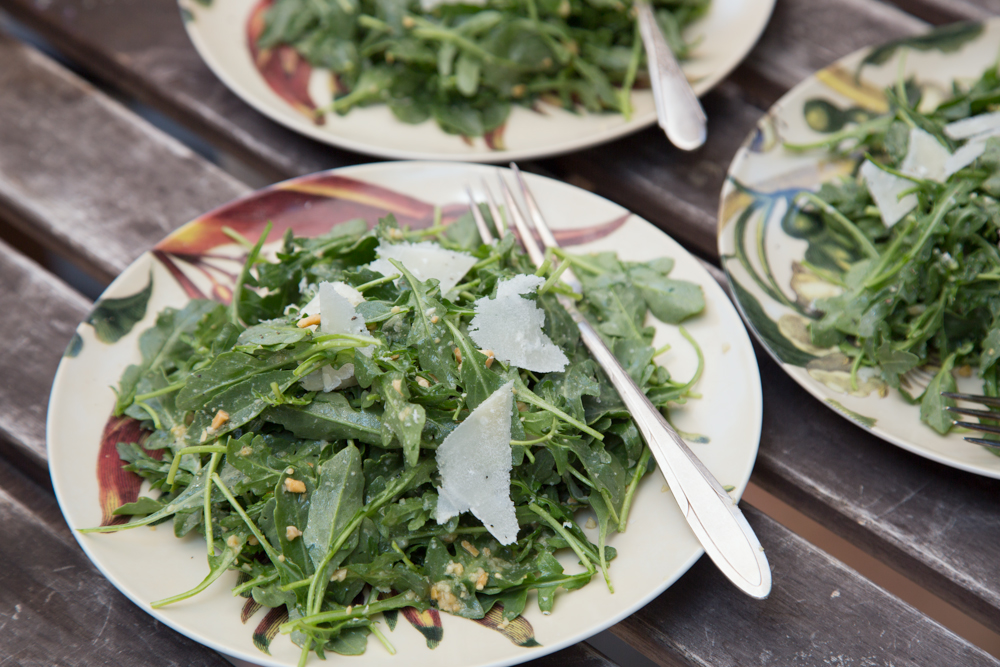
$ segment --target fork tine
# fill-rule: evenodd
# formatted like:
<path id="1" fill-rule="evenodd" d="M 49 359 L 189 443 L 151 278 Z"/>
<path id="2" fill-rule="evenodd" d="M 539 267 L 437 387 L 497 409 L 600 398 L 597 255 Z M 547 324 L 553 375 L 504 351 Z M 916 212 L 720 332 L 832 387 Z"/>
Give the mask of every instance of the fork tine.
<path id="1" fill-rule="evenodd" d="M 954 425 L 984 432 L 1000 434 L 1000 426 L 995 426 L 986 424 L 961 421 L 955 421 Z"/>
<path id="2" fill-rule="evenodd" d="M 972 416 L 1000 421 L 1000 412 L 992 412 L 988 410 L 980 410 L 950 406 L 946 406 L 945 410 L 958 414 Z"/>
<path id="3" fill-rule="evenodd" d="M 988 405 L 1000 406 L 1000 397 L 991 397 L 982 395 L 978 395 L 950 392 L 942 392 L 941 395 L 945 397 Z"/>
<path id="4" fill-rule="evenodd" d="M 966 437 L 965 440 L 971 443 L 982 445 L 991 448 L 995 449 L 1000 450 L 1000 441 L 995 441 L 978 438 Z"/>
<path id="5" fill-rule="evenodd" d="M 485 177 L 481 181 L 490 214 L 492 218 L 498 239 L 503 239 L 507 232 L 506 226 L 495 201 L 492 195 L 492 192 L 486 182 Z"/>
<path id="6" fill-rule="evenodd" d="M 475 199 L 470 188 L 466 185 L 466 192 L 470 201 L 470 211 L 475 221 L 481 239 L 484 244 L 491 244 L 494 240 L 493 236 L 483 216 L 478 204 Z"/>
<path id="7" fill-rule="evenodd" d="M 542 215 L 539 207 L 528 187 L 519 168 L 516 163 L 510 162 L 510 168 L 514 173 L 531 218 L 540 236 L 544 246 L 548 248 L 559 248 L 558 244 Z"/>
<path id="8" fill-rule="evenodd" d="M 539 247 L 532 231 L 528 226 L 527 222 L 514 199 L 512 193 L 502 175 L 498 175 L 500 185 L 506 208 L 510 217 L 513 221 L 520 237 L 521 241 L 533 263 L 538 267 L 544 262 L 544 254 Z"/>

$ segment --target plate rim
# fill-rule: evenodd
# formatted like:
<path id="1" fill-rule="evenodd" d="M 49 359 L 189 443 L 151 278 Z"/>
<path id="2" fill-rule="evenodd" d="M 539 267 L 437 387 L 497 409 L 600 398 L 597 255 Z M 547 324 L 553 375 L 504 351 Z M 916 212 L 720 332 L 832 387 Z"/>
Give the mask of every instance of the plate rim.
<path id="1" fill-rule="evenodd" d="M 70 522 L 64 505 L 68 502 L 68 482 L 61 481 L 63 473 L 51 458 L 49 468 L 54 491 L 61 511 L 75 539 L 92 563 L 116 589 L 144 611 L 189 639 L 225 655 L 268 667 L 287 667 L 285 663 L 262 653 L 251 653 L 246 649 L 225 644 L 205 634 L 195 636 L 179 622 L 157 609 L 149 607 L 149 601 L 119 582 L 106 563 L 93 553 L 88 540 Z M 630 606 L 581 632 L 577 631 L 564 639 L 528 649 L 521 655 L 485 663 L 480 667 L 505 667 L 540 658 L 585 640 L 635 613 L 661 594 L 683 576 L 705 552 L 700 545 L 696 545 L 685 561 L 668 577 L 637 598 Z M 395 161 L 347 166 L 299 176 L 252 191 L 217 207 L 180 226 L 162 238 L 160 242 L 198 222 L 201 218 L 295 182 L 329 174 L 362 178 L 365 172 L 379 172 L 397 169 L 405 171 L 425 168 L 454 167 L 471 170 L 491 168 L 480 165 L 449 161 L 430 161 L 424 162 Z M 748 349 L 746 398 L 754 418 L 750 429 L 752 446 L 746 449 L 747 461 L 746 470 L 731 494 L 739 501 L 749 482 L 751 473 L 759 452 L 763 422 L 763 395 L 759 368 L 749 334 L 744 326 L 737 332 L 731 345 Z M 650 227 L 672 241 L 695 262 L 703 288 L 714 293 L 706 302 L 733 309 L 733 315 L 739 317 L 740 313 L 719 284 L 694 256 L 665 232 L 643 218 L 629 211 L 630 217 Z M 63 358 L 53 381 L 46 420 L 46 444 L 50 455 L 59 449 L 52 446 L 53 431 L 52 424 L 58 418 L 55 408 L 60 401 L 61 385 L 66 383 Z M 528 173 L 529 180 L 542 179 L 588 196 L 597 197 L 623 210 L 627 209 L 605 198 L 554 178 Z M 140 255 L 106 289 L 111 290 L 120 282 L 127 282 L 128 274 L 141 262 L 152 261 L 151 248 Z M 85 317 L 75 330 L 87 323 Z"/>
<path id="2" fill-rule="evenodd" d="M 182 14 L 192 10 L 184 5 L 185 0 L 177 0 L 178 9 L 181 13 L 185 31 L 202 61 L 225 86 L 232 93 L 259 113 L 289 130 L 323 143 L 346 150 L 389 160 L 436 161 L 495 163 L 553 157 L 603 144 L 639 131 L 657 123 L 656 112 L 649 113 L 606 131 L 550 147 L 494 151 L 467 154 L 404 150 L 372 145 L 325 132 L 293 115 L 280 112 L 246 91 L 240 82 L 214 58 L 204 44 L 193 19 L 188 21 Z M 760 4 L 762 8 L 757 15 L 758 21 L 753 27 L 753 37 L 746 42 L 743 49 L 727 60 L 725 66 L 693 84 L 694 91 L 700 97 L 712 89 L 741 64 L 756 45 L 770 21 L 777 0 L 740 0 L 751 5 Z M 206 7 L 199 7 L 197 11 L 206 11 Z M 432 131 L 441 132 L 435 125 Z"/>

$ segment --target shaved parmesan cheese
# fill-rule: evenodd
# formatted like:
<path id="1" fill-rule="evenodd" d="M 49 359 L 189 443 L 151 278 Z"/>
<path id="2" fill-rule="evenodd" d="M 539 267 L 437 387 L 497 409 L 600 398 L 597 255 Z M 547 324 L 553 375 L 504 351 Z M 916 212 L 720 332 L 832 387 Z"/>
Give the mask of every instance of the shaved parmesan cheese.
<path id="1" fill-rule="evenodd" d="M 345 388 L 356 384 L 354 377 L 355 366 L 351 363 L 347 363 L 336 369 L 330 365 L 326 365 L 302 378 L 300 382 L 307 391 L 320 391 L 329 392 L 341 388 Z"/>
<path id="2" fill-rule="evenodd" d="M 945 177 L 948 178 L 955 173 L 975 161 L 986 150 L 986 139 L 978 140 L 979 139 L 970 141 L 960 148 L 945 161 Z"/>
<path id="3" fill-rule="evenodd" d="M 353 307 L 356 307 L 365 300 L 362 293 L 352 286 L 340 281 L 332 282 L 332 284 L 337 293 L 344 297 Z"/>
<path id="4" fill-rule="evenodd" d="M 318 304 L 320 319 L 319 330 L 324 334 L 345 334 L 371 338 L 362 315 L 357 313 L 351 299 L 356 295 L 361 297 L 358 303 L 364 300 L 362 295 L 353 288 L 343 283 L 324 282 L 320 284 L 318 295 L 301 309 L 300 314 L 307 316 L 315 313 Z M 354 364 L 348 363 L 337 368 L 327 365 L 305 376 L 300 382 L 307 391 L 321 391 L 328 392 L 354 384 Z M 373 346 L 356 348 L 356 351 L 368 356 L 372 356 Z"/>
<path id="5" fill-rule="evenodd" d="M 884 171 L 870 161 L 866 161 L 862 166 L 860 172 L 866 183 L 869 191 L 879 209 L 883 222 L 887 227 L 891 227 L 895 224 L 917 205 L 917 198 L 911 192 L 900 199 L 900 195 L 905 191 L 914 187 L 914 183 Z"/>
<path id="6" fill-rule="evenodd" d="M 468 332 L 473 341 L 482 348 L 491 350 L 496 358 L 518 367 L 537 372 L 556 372 L 564 370 L 569 361 L 567 357 L 542 330 L 545 320 L 545 313 L 533 302 L 520 296 L 538 288 L 544 281 L 541 277 L 521 274 L 498 284 L 496 298 L 483 297 L 475 302 L 476 314 L 470 323 Z"/>
<path id="7" fill-rule="evenodd" d="M 320 298 L 318 292 L 307 304 L 300 309 L 299 314 L 299 318 L 305 318 L 320 313 Z"/>
<path id="8" fill-rule="evenodd" d="M 364 317 L 357 313 L 354 307 L 348 299 L 339 292 L 333 283 L 325 282 L 320 284 L 319 294 L 321 319 L 320 330 L 323 334 L 345 334 L 363 337 L 371 338 L 371 334 L 367 329 Z M 361 353 L 371 356 L 373 350 L 371 346 L 357 348 Z"/>
<path id="9" fill-rule="evenodd" d="M 397 269 L 387 260 L 394 259 L 400 263 L 419 280 L 424 281 L 434 278 L 439 281 L 441 294 L 446 294 L 453 289 L 478 260 L 467 253 L 447 250 L 432 242 L 389 244 L 382 240 L 376 251 L 379 258 L 368 266 L 373 270 L 385 276 L 397 274 Z"/>
<path id="10" fill-rule="evenodd" d="M 900 167 L 900 171 L 905 174 L 917 178 L 942 182 L 947 178 L 945 174 L 947 161 L 951 155 L 950 151 L 932 135 L 925 131 L 918 128 L 911 128 L 909 136 L 908 151 Z"/>
<path id="11" fill-rule="evenodd" d="M 945 134 L 950 138 L 956 140 L 970 138 L 977 135 L 1000 132 L 1000 112 L 992 112 L 994 113 L 983 114 L 967 118 L 950 123 L 944 127 Z"/>
<path id="12" fill-rule="evenodd" d="M 500 543 L 505 545 L 515 543 L 518 529 L 514 503 L 510 496 L 510 476 L 512 465 L 510 441 L 513 404 L 513 380 L 502 386 L 483 402 L 456 428 L 444 440 L 435 453 L 442 482 L 438 490 L 438 500 L 435 518 L 440 525 L 464 511 L 471 511 Z"/>
<path id="13" fill-rule="evenodd" d="M 354 308 L 364 301 L 364 295 L 352 286 L 340 281 L 321 283 L 331 285 L 335 291 L 346 299 Z M 318 292 L 307 304 L 300 309 L 299 314 L 300 317 L 307 317 L 321 312 L 320 299 Z"/>

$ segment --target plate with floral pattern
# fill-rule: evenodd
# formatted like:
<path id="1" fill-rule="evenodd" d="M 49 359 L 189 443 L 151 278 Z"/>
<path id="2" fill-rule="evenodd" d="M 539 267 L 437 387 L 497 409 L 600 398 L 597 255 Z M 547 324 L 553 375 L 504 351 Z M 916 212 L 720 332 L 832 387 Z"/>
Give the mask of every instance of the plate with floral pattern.
<path id="1" fill-rule="evenodd" d="M 464 185 L 496 174 L 493 168 L 452 163 L 379 163 L 314 174 L 271 186 L 205 214 L 174 232 L 131 265 L 103 294 L 67 349 L 54 382 L 48 418 L 48 448 L 54 488 L 69 526 L 78 529 L 122 521 L 113 511 L 146 491 L 142 479 L 123 469 L 117 444 L 144 441 L 142 422 L 112 416 L 116 386 L 125 367 L 140 360 L 139 338 L 166 306 L 180 308 L 196 297 L 227 302 L 247 250 L 225 233 L 227 228 L 255 240 L 270 221 L 274 229 L 264 252 L 272 256 L 286 230 L 302 236 L 323 234 L 337 224 L 361 218 L 372 225 L 389 213 L 414 231 L 432 226 L 438 206 L 445 224 L 466 212 Z M 619 553 L 610 568 L 615 591 L 612 595 L 599 577 L 581 590 L 557 595 L 553 613 L 544 616 L 530 599 L 524 614 L 508 625 L 491 616 L 475 621 L 432 611 L 404 610 L 381 626 L 398 653 L 394 656 L 373 640 L 361 657 L 336 657 L 356 666 L 496 667 L 531 660 L 581 640 L 623 619 L 661 593 L 703 553 L 658 472 L 640 483 L 627 529 L 608 541 Z M 705 293 L 705 311 L 684 325 L 704 354 L 704 372 L 696 388 L 703 397 L 670 410 L 678 429 L 699 435 L 690 444 L 697 455 L 736 498 L 744 491 L 756 456 L 761 426 L 761 391 L 755 356 L 748 336 L 733 305 L 701 264 L 661 231 L 617 205 L 565 183 L 528 174 L 528 182 L 561 243 L 572 252 L 615 251 L 623 258 L 643 261 L 663 256 L 676 260 L 670 276 L 696 282 Z M 230 593 L 239 576 L 232 570 L 194 598 L 153 610 L 150 603 L 192 588 L 207 575 L 205 539 L 193 532 L 178 540 L 169 522 L 110 534 L 75 534 L 92 562 L 127 596 L 165 624 L 206 645 L 241 660 L 274 667 L 296 665 L 300 649 L 276 628 L 284 620 L 283 607 L 268 609 Z M 677 378 L 690 378 L 699 365 L 697 353 L 678 328 L 650 319 L 661 361 Z M 567 572 L 581 568 L 571 554 L 564 557 Z"/>
<path id="2" fill-rule="evenodd" d="M 721 197 L 719 213 L 719 250 L 740 310 L 770 354 L 793 379 L 831 409 L 883 439 L 925 457 L 970 472 L 1000 478 L 1000 458 L 983 447 L 967 443 L 957 428 L 944 437 L 919 420 L 920 409 L 884 383 L 873 369 L 863 369 L 852 388 L 849 359 L 834 348 L 818 348 L 811 343 L 807 325 L 820 314 L 811 307 L 816 299 L 835 295 L 839 289 L 808 269 L 806 265 L 838 267 L 848 259 L 846 249 L 818 218 L 798 209 L 793 201 L 803 190 L 817 190 L 822 183 L 853 174 L 862 156 L 837 158 L 822 150 L 789 152 L 783 145 L 818 142 L 847 126 L 886 113 L 889 106 L 883 91 L 901 74 L 922 90 L 925 104 L 932 108 L 949 95 L 953 84 L 970 83 L 996 62 L 1000 41 L 1000 20 L 981 23 L 954 24 L 925 34 L 859 50 L 811 76 L 787 93 L 765 115 L 734 157 Z M 981 393 L 982 382 L 970 368 L 955 371 L 959 391 Z M 919 395 L 933 374 L 931 367 L 913 370 L 907 377 L 912 395 Z"/>
<path id="3" fill-rule="evenodd" d="M 384 103 L 354 109 L 342 116 L 333 113 L 315 114 L 315 110 L 329 104 L 332 96 L 330 71 L 311 68 L 292 48 L 283 45 L 266 54 L 255 47 L 263 24 L 263 13 L 273 0 L 178 0 L 188 34 L 202 58 L 225 85 L 254 108 L 279 123 L 312 138 L 350 150 L 387 158 L 503 162 L 554 155 L 606 142 L 655 124 L 656 115 L 650 90 L 633 90 L 632 103 L 634 110 L 630 118 L 614 113 L 575 113 L 545 103 L 533 110 L 516 104 L 506 122 L 483 137 L 471 138 L 443 132 L 432 118 L 416 125 L 400 122 Z M 768 22 L 775 0 L 712 0 L 708 14 L 689 26 L 683 35 L 693 49 L 683 67 L 697 95 L 704 94 L 726 76 L 749 52 Z"/>

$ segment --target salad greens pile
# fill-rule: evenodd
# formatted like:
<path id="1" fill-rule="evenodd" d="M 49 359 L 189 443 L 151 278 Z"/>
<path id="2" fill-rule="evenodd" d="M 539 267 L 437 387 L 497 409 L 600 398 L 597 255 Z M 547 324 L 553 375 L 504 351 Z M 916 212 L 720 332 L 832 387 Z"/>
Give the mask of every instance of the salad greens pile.
<path id="1" fill-rule="evenodd" d="M 648 311 L 673 324 L 703 310 L 701 287 L 667 277 L 673 261 L 622 262 L 612 254 L 551 256 L 537 273 L 549 278 L 533 297 L 545 313 L 545 332 L 570 358 L 565 371 L 539 375 L 507 365 L 479 351 L 466 333 L 476 299 L 495 294 L 498 280 L 536 271 L 509 235 L 496 244 L 483 246 L 468 214 L 454 224 L 410 232 L 386 217 L 370 233 L 363 219 L 345 223 L 316 238 L 285 237 L 276 263 L 259 257 L 264 238 L 251 248 L 230 306 L 197 299 L 180 310 L 167 308 L 141 337 L 142 363 L 127 368 L 118 388 L 117 412 L 140 420 L 153 433 L 142 443 L 119 443 L 119 455 L 161 495 L 119 507 L 117 514 L 134 515 L 131 523 L 88 529 L 84 532 L 110 532 L 172 519 L 177 537 L 196 531 L 207 539 L 210 574 L 195 589 L 153 604 L 157 607 L 193 596 L 231 568 L 243 574 L 237 590 L 272 608 L 286 605 L 290 619 L 280 629 L 302 648 L 302 663 L 312 653 L 362 654 L 370 632 L 385 642 L 372 618 L 380 612 L 403 607 L 436 608 L 475 620 L 498 604 L 509 621 L 523 612 L 532 591 L 542 612 L 553 610 L 557 589 L 580 589 L 600 570 L 609 587 L 608 563 L 617 553 L 605 543 L 610 532 L 624 531 L 638 483 L 653 466 L 648 450 L 616 393 L 579 340 L 577 328 L 554 295 L 572 292 L 557 276 L 570 265 L 585 283 L 585 295 L 573 295 L 652 402 L 662 409 L 690 398 L 703 364 L 691 381 L 678 381 L 654 362 L 653 329 L 642 326 Z M 509 380 L 514 382 L 511 494 L 520 528 L 516 543 L 503 547 L 476 518 L 466 512 L 439 526 L 434 519 L 439 481 L 434 449 L 471 411 Z M 449 294 L 441 294 L 437 280 L 420 281 L 398 262 L 399 275 L 385 276 L 368 268 L 379 243 L 433 237 L 445 248 L 470 252 L 479 261 Z M 298 326 L 300 308 L 324 281 L 345 281 L 366 298 L 357 307 L 373 337 L 322 333 Z M 316 368 L 353 362 L 357 385 L 328 392 L 307 392 L 299 381 Z M 592 508 L 599 525 L 597 545 L 590 541 L 576 520 L 577 510 Z M 583 569 L 566 573 L 554 553 L 572 548 Z M 371 356 L 354 352 L 363 346 L 375 346 Z"/>
<path id="2" fill-rule="evenodd" d="M 313 66 L 329 69 L 336 79 L 336 96 L 330 108 L 319 111 L 345 114 L 354 107 L 384 102 L 401 122 L 420 123 L 432 117 L 445 132 L 476 138 L 503 125 L 514 103 L 529 107 L 542 99 L 570 110 L 615 111 L 630 116 L 630 90 L 644 76 L 644 53 L 630 2 L 619 0 L 492 0 L 432 3 L 422 0 L 276 0 L 265 14 L 265 27 L 257 43 L 263 49 L 289 44 Z M 675 53 L 682 59 L 689 50 L 681 35 L 685 26 L 707 12 L 709 0 L 653 0 L 657 20 Z"/>
<path id="3" fill-rule="evenodd" d="M 952 416 L 944 409 L 955 400 L 941 396 L 941 391 L 956 391 L 955 371 L 970 376 L 974 368 L 984 378 L 986 395 L 997 396 L 1000 353 L 1000 253 L 997 248 L 1000 217 L 1000 138 L 979 138 L 986 146 L 977 159 L 944 179 L 921 178 L 905 171 L 904 163 L 914 127 L 927 133 L 952 154 L 966 144 L 947 124 L 996 110 L 1000 100 L 1000 74 L 995 65 L 964 91 L 956 83 L 951 97 L 931 111 L 921 111 L 922 90 L 911 82 L 900 82 L 885 92 L 891 107 L 889 112 L 840 131 L 821 143 L 791 149 L 825 148 L 875 164 L 883 173 L 909 180 L 908 188 L 898 196 L 916 195 L 916 207 L 888 228 L 861 174 L 823 185 L 817 194 L 806 193 L 800 199 L 805 209 L 790 211 L 783 226 L 800 239 L 821 231 L 837 241 L 832 245 L 812 244 L 804 265 L 819 276 L 843 288 L 841 295 L 819 300 L 814 306 L 823 316 L 810 326 L 812 341 L 821 347 L 834 346 L 853 360 L 852 383 L 862 367 L 877 368 L 882 378 L 909 400 L 921 402 L 921 419 L 942 434 L 952 427 Z M 909 380 L 908 372 L 919 367 L 933 370 L 933 378 L 925 388 Z"/>

